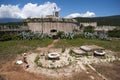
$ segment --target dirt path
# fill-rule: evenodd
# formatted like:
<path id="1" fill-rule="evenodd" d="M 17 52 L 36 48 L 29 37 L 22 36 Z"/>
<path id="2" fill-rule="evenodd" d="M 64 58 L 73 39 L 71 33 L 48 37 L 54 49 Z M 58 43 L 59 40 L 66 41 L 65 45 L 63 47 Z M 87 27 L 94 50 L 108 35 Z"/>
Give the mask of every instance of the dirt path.
<path id="1" fill-rule="evenodd" d="M 1 62 L 2 65 L 0 65 L 0 80 L 48 80 L 47 76 L 41 74 L 40 76 L 39 74 L 39 76 L 33 73 L 31 73 L 24 71 L 24 69 L 22 65 L 16 65 L 15 62 L 17 60 L 12 60 L 14 61 L 10 61 L 4 62 L 4 64 Z M 46 47 L 41 48 L 37 48 L 36 50 L 41 51 L 45 51 L 49 50 L 49 49 L 54 47 L 54 44 L 58 42 L 58 40 L 54 40 L 51 44 Z"/>
<path id="2" fill-rule="evenodd" d="M 55 43 L 56 43 L 60 40 L 56 39 L 58 40 L 55 40 L 51 43 L 53 44 L 48 45 L 47 48 L 53 48 Z"/>
<path id="3" fill-rule="evenodd" d="M 35 50 L 38 52 L 45 52 L 52 48 L 54 48 L 54 44 L 58 42 L 60 40 L 56 39 L 58 40 L 53 40 L 53 42 L 49 45 L 46 47 L 41 47 L 43 48 L 39 47 Z"/>

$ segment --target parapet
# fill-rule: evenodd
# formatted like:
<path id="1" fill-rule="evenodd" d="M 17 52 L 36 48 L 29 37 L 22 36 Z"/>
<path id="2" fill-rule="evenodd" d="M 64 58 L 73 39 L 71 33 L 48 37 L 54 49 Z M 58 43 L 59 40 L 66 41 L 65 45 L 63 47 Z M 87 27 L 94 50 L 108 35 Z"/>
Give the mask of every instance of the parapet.
<path id="1" fill-rule="evenodd" d="M 74 19 L 63 18 L 55 17 L 50 18 L 52 17 L 46 17 L 44 18 L 29 18 L 25 19 L 25 22 L 67 22 L 72 23 L 76 23 L 78 22 Z"/>

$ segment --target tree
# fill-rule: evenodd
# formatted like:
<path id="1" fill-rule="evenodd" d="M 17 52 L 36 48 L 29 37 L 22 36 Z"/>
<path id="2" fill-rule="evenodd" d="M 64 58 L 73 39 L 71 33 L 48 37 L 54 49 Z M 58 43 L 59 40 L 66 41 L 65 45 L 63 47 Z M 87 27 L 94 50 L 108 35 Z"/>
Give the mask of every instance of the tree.
<path id="1" fill-rule="evenodd" d="M 120 38 L 120 29 L 116 29 L 108 31 L 108 33 L 107 33 L 109 37 L 115 37 Z"/>
<path id="2" fill-rule="evenodd" d="M 92 26 L 88 26 L 84 28 L 84 32 L 94 33 L 94 27 Z"/>

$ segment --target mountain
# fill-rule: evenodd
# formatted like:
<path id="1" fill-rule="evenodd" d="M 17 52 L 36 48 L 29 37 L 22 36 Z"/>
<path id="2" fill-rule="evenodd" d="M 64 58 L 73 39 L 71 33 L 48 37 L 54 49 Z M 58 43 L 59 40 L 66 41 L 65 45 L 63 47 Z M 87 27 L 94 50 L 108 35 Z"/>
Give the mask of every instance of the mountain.
<path id="1" fill-rule="evenodd" d="M 91 17 L 93 18 L 87 17 L 80 17 L 74 18 L 79 22 L 77 23 L 84 22 L 97 22 L 97 25 L 100 26 L 105 25 L 116 26 L 120 26 L 120 15 L 115 15 L 113 16 L 98 17 Z"/>
<path id="2" fill-rule="evenodd" d="M 12 18 L 0 18 L 0 23 L 4 23 L 13 22 L 22 22 L 23 20 L 24 19 Z"/>

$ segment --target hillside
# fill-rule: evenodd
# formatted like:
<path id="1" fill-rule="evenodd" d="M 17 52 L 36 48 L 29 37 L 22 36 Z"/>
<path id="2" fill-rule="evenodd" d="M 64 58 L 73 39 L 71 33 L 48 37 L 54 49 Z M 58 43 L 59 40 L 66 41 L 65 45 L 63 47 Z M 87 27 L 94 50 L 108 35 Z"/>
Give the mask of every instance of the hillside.
<path id="1" fill-rule="evenodd" d="M 105 25 L 118 26 L 120 26 L 120 15 L 116 15 L 114 16 L 99 17 L 91 17 L 93 18 L 85 17 L 79 17 L 75 18 L 79 23 L 82 22 L 97 22 L 98 26 Z"/>
<path id="2" fill-rule="evenodd" d="M 79 22 L 77 23 L 84 22 L 97 22 L 98 26 L 105 25 L 118 26 L 120 26 L 120 15 L 114 15 L 116 16 L 112 16 L 100 17 L 91 17 L 93 18 L 87 17 L 80 17 L 74 18 Z M 23 19 L 9 18 L 0 18 L 0 24 L 7 24 L 5 23 L 10 24 L 11 24 L 11 21 L 13 25 L 15 21 L 15 25 L 17 23 L 22 23 L 23 21 Z"/>
<path id="3" fill-rule="evenodd" d="M 4 23 L 13 22 L 19 22 L 23 21 L 23 19 L 11 18 L 0 18 L 0 23 Z"/>

